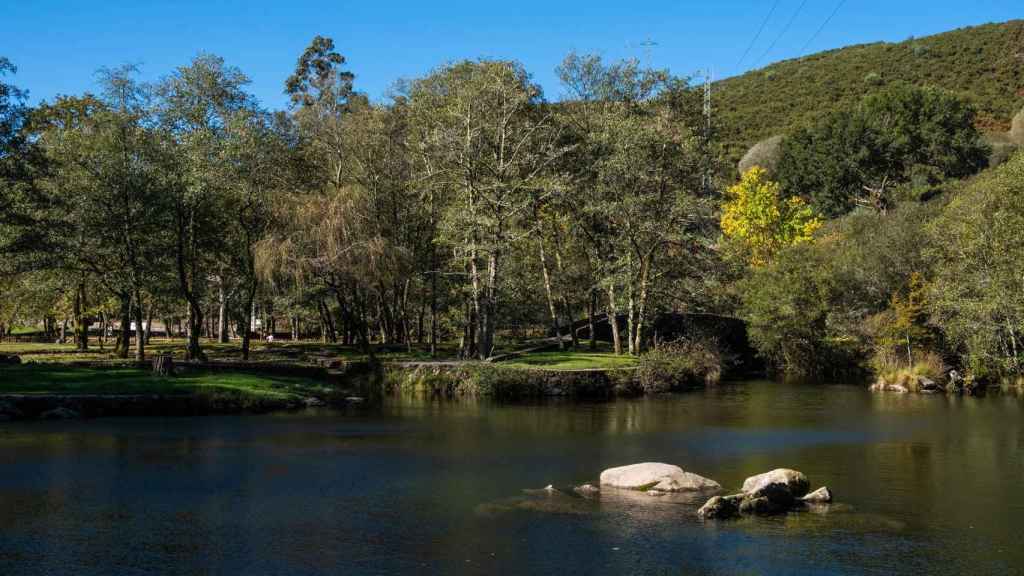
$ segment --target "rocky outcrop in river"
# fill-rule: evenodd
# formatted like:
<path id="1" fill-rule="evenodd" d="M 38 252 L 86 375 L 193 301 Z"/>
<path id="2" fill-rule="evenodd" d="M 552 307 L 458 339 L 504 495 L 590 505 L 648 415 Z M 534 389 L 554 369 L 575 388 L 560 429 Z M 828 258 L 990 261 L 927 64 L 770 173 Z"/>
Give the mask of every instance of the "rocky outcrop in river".
<path id="1" fill-rule="evenodd" d="M 721 486 L 716 482 L 693 473 L 687 472 L 677 466 L 663 463 L 641 463 L 604 470 L 600 476 L 600 484 L 608 487 L 633 490 L 668 492 L 711 492 L 720 490 Z"/>
<path id="2" fill-rule="evenodd" d="M 708 500 L 697 512 L 700 517 L 706 519 L 726 519 L 746 515 L 756 515 L 763 516 L 781 514 L 810 505 L 825 504 L 832 502 L 832 492 L 825 486 L 808 494 L 810 484 L 806 476 L 799 471 L 788 469 L 777 469 L 747 478 L 740 493 L 724 496 L 715 496 Z"/>

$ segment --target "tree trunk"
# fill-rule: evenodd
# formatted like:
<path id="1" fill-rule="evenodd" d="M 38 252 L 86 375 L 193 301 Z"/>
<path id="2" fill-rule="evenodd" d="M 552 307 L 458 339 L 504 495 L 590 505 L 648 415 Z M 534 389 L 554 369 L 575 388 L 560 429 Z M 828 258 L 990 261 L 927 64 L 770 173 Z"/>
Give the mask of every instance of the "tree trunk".
<path id="1" fill-rule="evenodd" d="M 135 359 L 140 362 L 145 360 L 145 332 L 143 322 L 142 304 L 140 291 L 136 290 L 134 296 L 135 304 L 134 308 L 135 316 L 135 328 L 136 348 Z"/>
<path id="2" fill-rule="evenodd" d="M 145 344 L 148 346 L 149 345 L 152 332 L 153 316 L 153 304 L 151 303 L 147 308 L 146 319 L 146 323 L 144 337 Z"/>
<path id="3" fill-rule="evenodd" d="M 637 355 L 641 354 L 643 350 L 643 333 L 645 321 L 646 305 L 648 294 L 648 279 L 650 267 L 646 260 L 641 263 L 641 280 L 637 314 L 634 350 Z"/>
<path id="4" fill-rule="evenodd" d="M 597 312 L 598 294 L 594 288 L 590 288 L 590 297 L 588 305 L 588 318 L 589 336 L 590 340 L 589 345 L 589 350 L 595 350 L 597 341 L 596 336 L 596 321 L 595 317 Z"/>
<path id="5" fill-rule="evenodd" d="M 118 343 L 117 356 L 121 358 L 128 358 L 131 336 L 131 298 L 129 294 L 125 294 L 121 296 L 120 322 L 121 321 L 119 342 Z"/>
<path id="6" fill-rule="evenodd" d="M 76 288 L 73 304 L 74 323 L 76 348 L 81 351 L 87 350 L 88 346 L 88 328 L 85 324 L 85 311 L 86 306 L 85 297 L 85 285 L 84 281 L 80 281 Z"/>
<path id="7" fill-rule="evenodd" d="M 247 310 L 252 310 L 254 306 L 255 295 L 256 291 L 256 283 L 253 278 L 246 290 L 245 300 L 244 304 Z M 250 330 L 243 330 L 242 337 L 242 357 L 243 361 L 248 361 L 250 354 Z"/>
<path id="8" fill-rule="evenodd" d="M 226 343 L 229 341 L 228 336 L 227 308 L 227 298 L 222 277 L 218 277 L 218 343 Z"/>
<path id="9" fill-rule="evenodd" d="M 608 289 L 608 304 L 607 313 L 609 325 L 611 329 L 613 342 L 614 353 L 618 355 L 622 355 L 622 347 L 617 320 L 618 314 L 614 284 L 609 284 Z"/>
<path id="10" fill-rule="evenodd" d="M 193 297 L 189 299 L 187 323 L 188 321 L 188 341 L 186 353 L 186 359 L 196 361 L 205 361 L 206 357 L 201 348 L 200 341 L 200 336 L 203 330 L 204 318 L 203 312 L 197 300 Z"/>
<path id="11" fill-rule="evenodd" d="M 497 293 L 496 282 L 498 263 L 498 257 L 495 252 L 488 256 L 488 274 L 484 294 L 484 298 L 481 322 L 480 346 L 478 351 L 480 359 L 484 360 L 491 356 L 493 350 L 497 303 Z"/>
<path id="12" fill-rule="evenodd" d="M 539 257 L 542 267 L 543 278 L 547 301 L 553 329 L 559 350 L 565 349 L 562 337 L 560 323 L 553 296 L 547 262 L 544 249 L 543 238 L 538 239 Z"/>

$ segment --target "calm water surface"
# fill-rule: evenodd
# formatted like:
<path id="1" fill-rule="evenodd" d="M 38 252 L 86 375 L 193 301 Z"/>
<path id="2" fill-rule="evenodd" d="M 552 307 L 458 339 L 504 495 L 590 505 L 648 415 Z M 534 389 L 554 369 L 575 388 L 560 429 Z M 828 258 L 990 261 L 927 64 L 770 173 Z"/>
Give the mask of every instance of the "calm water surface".
<path id="1" fill-rule="evenodd" d="M 494 405 L 489 403 L 394 400 L 362 412 L 316 412 L 271 416 L 0 423 L 0 574 L 429 574 L 450 573 L 505 574 L 1024 574 L 1024 401 L 1014 397 L 976 399 L 868 394 L 862 387 L 792 385 L 752 381 L 695 394 L 595 404 Z M 641 461 L 669 461 L 735 489 L 749 475 L 785 465 L 804 471 L 815 485 L 829 485 L 839 501 L 828 514 L 802 513 L 777 518 L 703 524 L 694 513 L 701 502 L 652 497 L 587 499 L 525 492 L 551 484 L 570 494 L 571 486 L 595 480 L 603 468 Z"/>

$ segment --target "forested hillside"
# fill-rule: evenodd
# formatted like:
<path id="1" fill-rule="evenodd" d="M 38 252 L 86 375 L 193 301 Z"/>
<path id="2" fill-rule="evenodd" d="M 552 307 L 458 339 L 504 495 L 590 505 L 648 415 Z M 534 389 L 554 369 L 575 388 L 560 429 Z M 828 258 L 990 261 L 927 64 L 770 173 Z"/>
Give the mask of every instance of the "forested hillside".
<path id="1" fill-rule="evenodd" d="M 716 123 L 726 159 L 733 163 L 754 143 L 777 134 L 817 114 L 856 103 L 864 96 L 899 81 L 941 87 L 959 94 L 977 108 L 979 127 L 987 131 L 1004 132 L 1009 130 L 1011 118 L 1024 104 L 1024 19 L 1004 23 L 965 28 L 923 38 L 911 38 L 899 43 L 880 43 L 852 46 L 776 63 L 740 76 L 723 80 L 714 84 Z"/>

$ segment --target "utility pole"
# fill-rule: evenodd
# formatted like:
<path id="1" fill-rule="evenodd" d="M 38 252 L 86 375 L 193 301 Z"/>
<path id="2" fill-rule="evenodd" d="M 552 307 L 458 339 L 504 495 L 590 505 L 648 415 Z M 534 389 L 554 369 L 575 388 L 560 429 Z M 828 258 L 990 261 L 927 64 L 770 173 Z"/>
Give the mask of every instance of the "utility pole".
<path id="1" fill-rule="evenodd" d="M 713 73 L 710 67 L 706 69 L 698 71 L 696 75 L 702 75 L 704 79 L 703 110 L 704 121 L 703 132 L 703 144 L 705 157 L 704 166 L 704 171 L 702 177 L 702 187 L 706 195 L 711 189 L 711 147 L 712 125 L 712 93 Z"/>
<path id="2" fill-rule="evenodd" d="M 651 61 L 651 56 L 652 48 L 658 45 L 658 43 L 654 41 L 649 37 L 639 44 L 644 50 L 645 60 L 645 66 L 650 69 Z"/>

